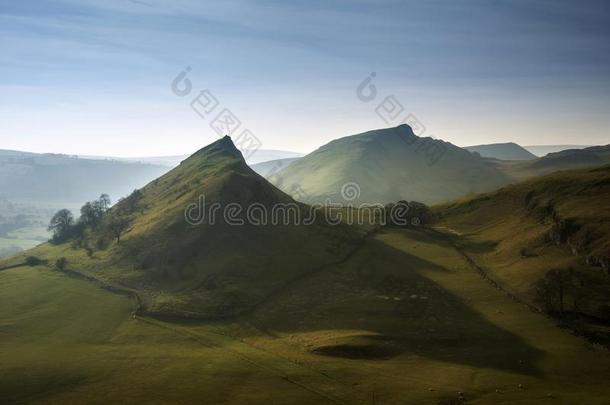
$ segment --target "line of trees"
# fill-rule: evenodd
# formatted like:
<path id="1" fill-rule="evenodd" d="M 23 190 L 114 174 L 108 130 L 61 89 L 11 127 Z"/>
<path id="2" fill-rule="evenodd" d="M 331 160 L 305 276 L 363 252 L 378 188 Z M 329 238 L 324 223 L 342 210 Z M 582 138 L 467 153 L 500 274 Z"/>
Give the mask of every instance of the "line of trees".
<path id="1" fill-rule="evenodd" d="M 109 237 L 120 243 L 121 237 L 128 228 L 131 221 L 131 214 L 136 210 L 142 195 L 139 190 L 136 190 L 127 197 L 120 199 L 115 208 L 111 210 L 111 200 L 107 194 L 102 194 L 98 199 L 85 203 L 80 210 L 80 216 L 77 221 L 70 210 L 66 209 L 59 210 L 52 218 L 47 229 L 54 234 L 51 239 L 51 243 L 62 243 L 70 240 L 81 241 L 87 238 L 88 234 L 95 234 L 99 241 Z"/>
<path id="2" fill-rule="evenodd" d="M 432 221 L 432 212 L 429 207 L 422 203 L 414 201 L 408 201 L 402 200 L 395 203 L 390 203 L 384 206 L 385 224 L 388 226 L 409 227 L 426 226 Z"/>
<path id="3" fill-rule="evenodd" d="M 584 307 L 587 300 L 592 291 L 585 289 L 585 284 L 584 275 L 573 268 L 558 268 L 552 269 L 545 274 L 545 277 L 537 281 L 535 285 L 536 298 L 537 302 L 541 305 L 547 313 L 562 316 L 568 313 L 574 313 L 587 312 Z"/>

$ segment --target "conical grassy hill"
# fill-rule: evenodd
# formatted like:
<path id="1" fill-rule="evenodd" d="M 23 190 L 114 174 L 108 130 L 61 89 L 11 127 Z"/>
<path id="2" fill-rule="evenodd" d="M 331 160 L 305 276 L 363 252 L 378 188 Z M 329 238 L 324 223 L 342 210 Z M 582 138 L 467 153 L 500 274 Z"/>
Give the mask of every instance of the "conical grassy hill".
<path id="1" fill-rule="evenodd" d="M 129 218 L 129 223 L 119 242 L 93 229 L 81 241 L 71 241 L 58 245 L 46 244 L 27 253 L 52 262 L 63 256 L 67 259 L 67 269 L 134 291 L 140 298 L 145 312 L 201 318 L 221 318 L 245 313 L 292 281 L 346 256 L 363 235 L 346 226 L 331 226 L 318 219 L 311 225 L 296 224 L 294 218 L 298 210 L 301 221 L 312 218 L 309 207 L 297 203 L 249 168 L 229 137 L 225 137 L 194 154 L 171 171 L 115 205 L 107 214 Z M 252 215 L 253 220 L 248 221 L 247 208 L 257 206 Z M 233 206 L 231 216 L 223 218 L 228 206 Z"/>

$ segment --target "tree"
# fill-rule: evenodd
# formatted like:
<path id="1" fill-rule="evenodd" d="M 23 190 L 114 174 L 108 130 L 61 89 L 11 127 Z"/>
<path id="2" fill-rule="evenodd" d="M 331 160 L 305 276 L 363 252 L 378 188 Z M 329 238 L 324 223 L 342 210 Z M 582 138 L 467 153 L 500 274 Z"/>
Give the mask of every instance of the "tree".
<path id="1" fill-rule="evenodd" d="M 28 256 L 25 261 L 28 266 L 36 266 L 40 265 L 44 263 L 44 261 L 34 256 Z"/>
<path id="2" fill-rule="evenodd" d="M 117 205 L 118 210 L 124 213 L 132 213 L 136 211 L 139 203 L 143 196 L 143 194 L 140 190 L 136 189 L 129 196 L 120 199 Z"/>
<path id="3" fill-rule="evenodd" d="M 111 202 L 109 196 L 106 194 L 102 194 L 99 199 L 89 202 L 82 206 L 81 211 L 81 216 L 79 221 L 83 226 L 91 228 L 95 228 L 99 225 L 107 211 L 109 210 Z"/>
<path id="4" fill-rule="evenodd" d="M 127 217 L 115 214 L 110 216 L 106 218 L 105 228 L 109 234 L 113 236 L 116 240 L 119 245 L 121 236 L 124 232 L 129 226 L 130 221 Z"/>
<path id="5" fill-rule="evenodd" d="M 80 211 L 81 215 L 79 221 L 82 224 L 87 227 L 95 228 L 98 224 L 101 219 L 103 214 L 99 208 L 95 206 L 95 204 L 91 202 L 87 202 L 82 206 Z"/>
<path id="6" fill-rule="evenodd" d="M 430 223 L 432 218 L 432 214 L 430 208 L 424 204 L 416 201 L 409 202 L 409 207 L 410 223 L 415 226 L 422 225 L 426 225 Z"/>
<path id="7" fill-rule="evenodd" d="M 538 281 L 535 286 L 538 303 L 539 302 L 544 305 L 546 312 L 562 315 L 566 312 L 566 303 L 568 296 L 572 294 L 574 273 L 573 269 L 552 269 L 546 273 L 545 278 Z"/>
<path id="8" fill-rule="evenodd" d="M 63 271 L 64 270 L 66 269 L 68 262 L 68 260 L 64 257 L 60 257 L 62 258 L 57 259 L 55 263 L 55 265 L 58 269 Z"/>
<path id="9" fill-rule="evenodd" d="M 102 194 L 98 200 L 97 201 L 99 207 L 103 213 L 104 213 L 109 210 L 109 209 L 111 205 L 111 201 L 108 195 L 109 194 Z"/>
<path id="10" fill-rule="evenodd" d="M 53 241 L 58 242 L 63 241 L 70 237 L 73 229 L 74 223 L 74 219 L 72 213 L 66 209 L 62 209 L 57 212 L 52 218 L 47 229 L 53 233 Z"/>
<path id="11" fill-rule="evenodd" d="M 431 221 L 432 215 L 430 209 L 425 204 L 414 201 L 409 202 L 402 200 L 395 203 L 388 204 L 384 207 L 385 215 L 385 222 L 387 226 L 413 227 L 426 225 Z"/>

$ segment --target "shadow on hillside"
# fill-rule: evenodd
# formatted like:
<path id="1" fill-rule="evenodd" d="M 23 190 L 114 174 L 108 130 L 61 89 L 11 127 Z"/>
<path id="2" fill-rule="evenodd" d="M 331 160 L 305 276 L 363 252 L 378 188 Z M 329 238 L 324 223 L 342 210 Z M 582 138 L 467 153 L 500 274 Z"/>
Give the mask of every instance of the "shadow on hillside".
<path id="1" fill-rule="evenodd" d="M 345 264 L 311 277 L 262 306 L 247 320 L 271 335 L 283 333 L 294 334 L 324 332 L 323 338 L 313 337 L 308 350 L 319 355 L 352 359 L 383 360 L 407 354 L 421 356 L 433 360 L 479 367 L 500 369 L 530 375 L 540 374 L 536 365 L 542 358 L 544 353 L 526 343 L 522 338 L 489 322 L 455 295 L 411 269 L 425 267 L 429 269 L 451 271 L 435 264 L 407 254 L 376 240 L 371 240 Z M 335 336 L 327 331 L 338 331 Z"/>

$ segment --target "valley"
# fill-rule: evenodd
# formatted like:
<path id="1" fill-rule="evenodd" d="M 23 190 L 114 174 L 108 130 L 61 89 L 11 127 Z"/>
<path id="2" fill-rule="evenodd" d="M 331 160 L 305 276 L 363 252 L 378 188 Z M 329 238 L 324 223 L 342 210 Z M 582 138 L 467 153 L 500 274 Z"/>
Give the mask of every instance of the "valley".
<path id="1" fill-rule="evenodd" d="M 0 111 L 0 405 L 610 405 L 610 4 L 607 0 L 469 1 L 354 1 L 35 0 L 1 2 Z"/>
<path id="2" fill-rule="evenodd" d="M 610 368 L 607 322 L 607 251 L 609 214 L 604 204 L 609 192 L 610 166 L 559 172 L 427 208 L 421 204 L 418 222 L 358 224 L 345 219 L 331 224 L 325 214 L 306 224 L 289 222 L 313 209 L 280 191 L 249 167 L 228 136 L 200 150 L 157 179 L 105 209 L 102 201 L 91 202 L 100 217 L 84 217 L 56 232 L 51 241 L 0 261 L 0 301 L 7 304 L 0 308 L 0 393 L 12 403 L 81 403 L 96 397 L 101 402 L 199 403 L 203 399 L 217 404 L 316 403 L 363 404 L 467 404 L 506 403 L 535 404 L 541 402 L 605 404 L 610 392 L 606 383 Z M 257 207 L 260 215 L 280 209 L 286 223 L 258 222 L 262 217 L 218 216 L 210 216 L 209 205 Z M 556 296 L 550 273 L 571 268 L 561 296 Z M 322 215 L 329 207 L 318 207 L 313 210 Z M 120 224 L 119 233 L 108 233 L 116 224 Z M 346 206 L 343 212 L 363 209 Z"/>
<path id="3" fill-rule="evenodd" d="M 367 239 L 366 243 L 346 262 L 308 277 L 261 305 L 250 315 L 230 320 L 210 322 L 162 318 L 156 319 L 136 313 L 133 300 L 45 266 L 15 268 L 0 272 L 0 299 L 13 305 L 0 309 L 2 380 L 0 391 L 14 402 L 70 403 L 96 397 L 102 401 L 197 402 L 203 398 L 216 403 L 267 403 L 273 394 L 274 403 L 375 403 L 379 404 L 424 403 L 482 403 L 532 403 L 545 402 L 603 404 L 610 393 L 605 378 L 610 369 L 610 356 L 606 350 L 556 327 L 553 322 L 495 289 L 478 274 L 445 239 L 430 231 L 391 229 Z M 41 295 L 22 294 L 33 289 L 45 293 Z M 216 389 L 228 384 L 236 388 L 230 391 Z"/>

